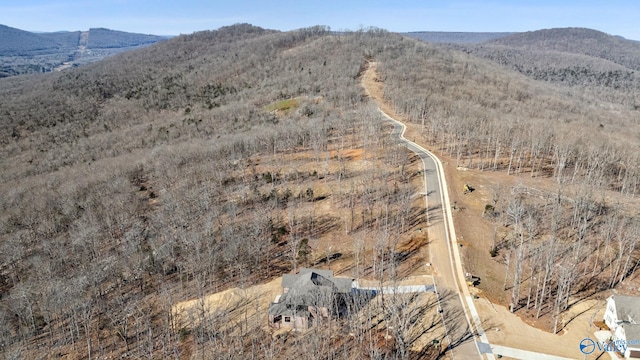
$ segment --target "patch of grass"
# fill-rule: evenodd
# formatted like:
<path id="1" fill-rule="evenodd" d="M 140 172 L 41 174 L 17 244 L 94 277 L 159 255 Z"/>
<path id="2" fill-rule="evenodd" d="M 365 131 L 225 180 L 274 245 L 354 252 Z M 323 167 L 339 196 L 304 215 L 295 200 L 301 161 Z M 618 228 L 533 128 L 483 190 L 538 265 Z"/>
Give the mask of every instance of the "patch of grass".
<path id="1" fill-rule="evenodd" d="M 276 111 L 288 111 L 298 106 L 298 99 L 293 98 L 295 99 L 287 99 L 272 103 L 264 107 L 264 110 L 269 112 Z"/>

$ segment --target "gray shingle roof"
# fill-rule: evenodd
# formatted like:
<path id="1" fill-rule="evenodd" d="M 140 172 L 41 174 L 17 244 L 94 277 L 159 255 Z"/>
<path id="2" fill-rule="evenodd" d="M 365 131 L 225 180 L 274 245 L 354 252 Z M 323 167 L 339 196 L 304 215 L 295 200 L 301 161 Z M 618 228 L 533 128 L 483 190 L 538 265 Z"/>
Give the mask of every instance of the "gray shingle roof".
<path id="1" fill-rule="evenodd" d="M 635 349 L 640 349 L 640 325 L 636 324 L 622 324 L 625 334 L 627 344 L 626 345 Z"/>
<path id="2" fill-rule="evenodd" d="M 337 292 L 340 293 L 350 293 L 352 289 L 353 279 L 349 278 L 333 278 L 332 280 Z"/>
<path id="3" fill-rule="evenodd" d="M 291 288 L 295 282 L 299 280 L 302 277 L 307 277 L 312 274 L 316 274 L 328 279 L 332 279 L 334 275 L 333 271 L 329 270 L 325 270 L 306 268 L 300 268 L 299 273 L 295 274 L 284 274 L 282 278 L 282 288 Z"/>
<path id="4" fill-rule="evenodd" d="M 623 321 L 627 322 L 640 323 L 640 297 L 617 295 L 612 296 L 615 303 L 616 313 L 617 319 Z"/>
<path id="5" fill-rule="evenodd" d="M 348 293 L 351 291 L 353 279 L 345 278 L 334 278 L 332 270 L 324 270 L 301 268 L 299 274 L 283 274 L 282 283 L 283 288 L 288 288 L 288 292 L 281 295 L 279 302 L 270 306 L 269 313 L 276 315 L 287 315 L 302 311 L 309 306 L 316 306 L 320 307 L 331 308 L 333 304 L 335 295 L 341 293 Z"/>

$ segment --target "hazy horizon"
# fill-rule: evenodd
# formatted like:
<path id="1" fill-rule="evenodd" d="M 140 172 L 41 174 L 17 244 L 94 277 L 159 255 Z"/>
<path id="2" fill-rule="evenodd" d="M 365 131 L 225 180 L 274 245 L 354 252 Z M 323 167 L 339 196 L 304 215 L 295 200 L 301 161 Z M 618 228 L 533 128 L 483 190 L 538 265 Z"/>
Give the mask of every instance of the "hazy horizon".
<path id="1" fill-rule="evenodd" d="M 588 28 L 636 40 L 640 39 L 640 29 L 635 25 L 640 14 L 640 8 L 633 1 L 612 1 L 605 3 L 594 1 L 567 1 L 560 3 L 552 1 L 503 1 L 477 2 L 455 1 L 443 3 L 426 4 L 417 0 L 393 1 L 370 1 L 358 0 L 346 2 L 331 0 L 321 3 L 302 3 L 291 1 L 263 1 L 251 0 L 221 3 L 198 0 L 177 3 L 165 0 L 156 1 L 100 0 L 91 2 L 65 1 L 26 0 L 17 5 L 0 5 L 0 24 L 33 32 L 77 31 L 92 28 L 103 28 L 136 33 L 163 35 L 189 34 L 198 31 L 215 29 L 237 23 L 247 23 L 269 29 L 285 31 L 317 25 L 329 26 L 333 30 L 356 30 L 360 28 L 373 26 L 396 32 L 418 32 L 425 31 L 448 32 L 522 32 L 553 28 L 577 27 Z"/>

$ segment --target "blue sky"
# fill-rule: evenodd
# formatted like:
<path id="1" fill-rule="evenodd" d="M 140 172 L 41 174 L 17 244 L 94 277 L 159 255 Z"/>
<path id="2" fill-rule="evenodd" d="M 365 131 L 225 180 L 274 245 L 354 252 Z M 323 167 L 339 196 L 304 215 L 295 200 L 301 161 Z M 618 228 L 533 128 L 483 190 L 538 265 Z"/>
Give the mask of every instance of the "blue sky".
<path id="1" fill-rule="evenodd" d="M 315 25 L 328 25 L 334 30 L 356 30 L 361 27 L 374 26 L 397 32 L 418 31 L 525 31 L 556 27 L 586 27 L 640 41 L 640 4 L 637 0 L 629 1 L 616 0 L 600 1 L 587 0 L 575 1 L 525 1 L 521 0 L 497 1 L 363 0 L 323 0 L 319 1 L 287 0 L 98 0 L 0 0 L 0 24 L 32 31 L 85 30 L 91 27 L 100 27 L 133 32 L 167 35 L 189 34 L 195 31 L 215 29 L 236 23 L 249 23 L 266 28 L 282 30 L 288 30 Z"/>

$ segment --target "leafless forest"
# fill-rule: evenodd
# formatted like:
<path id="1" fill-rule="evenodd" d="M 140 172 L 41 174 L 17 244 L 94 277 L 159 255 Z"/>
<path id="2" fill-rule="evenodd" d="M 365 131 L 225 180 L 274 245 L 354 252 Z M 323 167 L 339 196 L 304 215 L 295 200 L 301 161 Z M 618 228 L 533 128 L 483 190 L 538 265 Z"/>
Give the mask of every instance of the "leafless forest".
<path id="1" fill-rule="evenodd" d="M 571 62 L 574 67 L 590 67 L 598 76 L 588 76 L 582 81 L 543 78 L 544 82 L 534 82 L 508 71 L 500 71 L 491 65 L 476 61 L 465 54 L 426 48 L 421 49 L 427 56 L 413 50 L 384 61 L 385 95 L 395 108 L 421 127 L 425 142 L 454 159 L 457 166 L 487 171 L 500 171 L 518 177 L 543 177 L 553 180 L 552 185 L 537 190 L 524 187 L 505 189 L 497 182 L 485 210 L 486 220 L 494 223 L 494 246 L 489 250 L 491 256 L 505 264 L 503 289 L 511 292 L 509 306 L 513 312 L 525 308 L 537 317 L 550 313 L 555 320 L 552 331 L 558 331 L 558 315 L 577 300 L 610 288 L 635 275 L 639 262 L 638 236 L 640 229 L 634 200 L 639 192 L 638 123 L 638 82 L 634 70 L 638 57 L 624 57 L 630 53 L 637 54 L 637 43 L 622 53 L 614 40 L 604 38 L 612 51 L 606 55 L 622 65 L 590 58 L 588 62 L 575 62 L 576 31 L 584 43 L 592 43 L 607 35 L 593 31 L 571 30 L 554 38 L 546 30 L 536 34 L 521 34 L 492 41 L 508 44 L 512 41 L 525 46 L 514 48 L 498 47 L 492 55 L 521 52 L 536 67 L 549 53 L 532 51 L 537 41 L 556 50 L 555 57 L 565 57 L 563 62 L 555 63 L 555 70 Z M 616 83 L 616 73 L 608 69 L 624 66 L 628 79 Z M 490 57 L 491 49 L 480 47 L 480 58 Z M 584 53 L 594 52 L 594 48 L 583 48 Z"/>
<path id="2" fill-rule="evenodd" d="M 634 276 L 639 263 L 637 210 L 621 199 L 635 198 L 639 190 L 637 81 L 627 90 L 604 91 L 601 83 L 559 84 L 540 82 L 464 52 L 427 44 L 375 29 L 337 35 L 320 26 L 284 33 L 236 24 L 214 31 L 194 33 L 62 73 L 0 79 L 0 199 L 0 349 L 6 359 L 59 357 L 188 358 L 199 355 L 210 358 L 354 358 L 406 358 L 438 354 L 411 352 L 410 320 L 424 314 L 410 297 L 388 301 L 382 321 L 394 323 L 393 347 L 370 325 L 376 314 L 333 323 L 302 338 L 274 338 L 256 325 L 232 329 L 220 325 L 227 315 L 202 313 L 198 328 L 175 327 L 170 308 L 176 302 L 238 286 L 243 287 L 270 280 L 300 265 L 317 265 L 340 254 L 327 253 L 321 242 L 330 237 L 344 237 L 357 254 L 365 238 L 380 245 L 355 273 L 377 279 L 396 275 L 394 247 L 411 227 L 423 221 L 421 209 L 412 201 L 416 160 L 392 144 L 388 130 L 359 85 L 359 76 L 368 60 L 376 59 L 388 102 L 422 128 L 423 141 L 467 168 L 554 180 L 552 188 L 515 190 L 497 187 L 485 215 L 500 235 L 486 252 L 505 266 L 504 290 L 510 294 L 512 311 L 531 310 L 538 316 L 558 315 L 576 299 L 609 289 Z M 427 300 L 422 309 L 435 306 Z"/>

